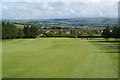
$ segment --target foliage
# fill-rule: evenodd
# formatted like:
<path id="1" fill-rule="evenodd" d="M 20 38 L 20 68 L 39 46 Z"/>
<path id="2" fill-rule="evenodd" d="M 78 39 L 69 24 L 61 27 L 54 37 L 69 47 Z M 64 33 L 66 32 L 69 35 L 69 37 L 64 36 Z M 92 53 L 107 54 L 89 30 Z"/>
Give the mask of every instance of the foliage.
<path id="1" fill-rule="evenodd" d="M 24 33 L 21 34 L 20 32 L 22 32 L 22 30 L 18 29 L 15 25 L 11 24 L 8 22 L 6 23 L 2 22 L 2 38 L 5 39 L 10 39 L 18 37 L 24 37 L 21 35 L 24 35 Z"/>
<path id="2" fill-rule="evenodd" d="M 104 28 L 102 35 L 105 39 L 105 41 L 108 41 L 111 36 L 110 29 L 108 25 L 105 30 Z"/>
<path id="3" fill-rule="evenodd" d="M 63 31 L 62 30 L 58 30 L 57 34 L 58 36 L 62 36 L 63 35 Z"/>
<path id="4" fill-rule="evenodd" d="M 70 32 L 71 36 L 75 36 L 73 37 L 79 36 L 79 31 L 75 29 L 74 29 L 70 30 Z"/>
<path id="5" fill-rule="evenodd" d="M 38 35 L 38 31 L 37 27 L 33 26 L 29 27 L 28 25 L 26 26 L 24 26 L 23 30 L 22 28 L 18 28 L 13 24 L 8 23 L 10 22 L 4 23 L 6 22 L 2 22 L 2 39 L 7 39 L 20 38 L 24 38 L 22 37 L 29 38 L 33 38 L 37 36 Z"/>
<path id="6" fill-rule="evenodd" d="M 114 38 L 120 38 L 120 27 L 115 27 L 117 26 L 113 27 L 112 36 Z"/>
<path id="7" fill-rule="evenodd" d="M 23 30 L 22 29 L 18 29 L 18 36 L 19 34 L 18 38 L 23 38 L 25 36 Z"/>
<path id="8" fill-rule="evenodd" d="M 102 34 L 102 35 L 105 39 L 105 41 L 108 41 L 110 37 L 111 38 L 117 38 L 115 39 L 120 38 L 120 27 L 114 26 L 111 30 L 109 26 L 107 26 L 106 29 L 105 28 Z"/>
<path id="9" fill-rule="evenodd" d="M 33 26 L 27 26 L 29 25 L 25 26 L 24 25 L 23 32 L 25 33 L 25 37 L 28 38 L 33 38 L 37 36 L 38 34 L 38 28 L 32 25 Z"/>

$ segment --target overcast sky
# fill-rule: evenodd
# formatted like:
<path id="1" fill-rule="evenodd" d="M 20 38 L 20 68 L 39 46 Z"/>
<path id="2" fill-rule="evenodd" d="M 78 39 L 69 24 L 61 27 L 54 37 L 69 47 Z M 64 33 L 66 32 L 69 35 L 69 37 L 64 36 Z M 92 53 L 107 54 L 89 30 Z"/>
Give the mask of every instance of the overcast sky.
<path id="1" fill-rule="evenodd" d="M 17 0 L 18 1 L 14 0 L 10 0 L 10 2 L 9 2 L 5 0 L 3 0 L 2 5 L 2 18 L 5 19 L 43 19 L 60 18 L 66 18 L 83 17 L 88 17 L 92 18 L 97 17 L 104 17 L 117 18 L 118 16 L 118 4 L 117 0 L 111 1 L 113 0 L 109 1 L 105 0 L 107 1 L 105 2 L 101 0 L 95 0 L 94 2 L 94 0 L 83 2 L 85 1 L 76 2 L 75 0 L 74 2 L 70 1 L 65 1 L 65 0 L 61 2 L 43 2 L 36 0 L 37 1 L 29 0 L 22 0 L 24 1 L 20 0 L 21 1 Z"/>

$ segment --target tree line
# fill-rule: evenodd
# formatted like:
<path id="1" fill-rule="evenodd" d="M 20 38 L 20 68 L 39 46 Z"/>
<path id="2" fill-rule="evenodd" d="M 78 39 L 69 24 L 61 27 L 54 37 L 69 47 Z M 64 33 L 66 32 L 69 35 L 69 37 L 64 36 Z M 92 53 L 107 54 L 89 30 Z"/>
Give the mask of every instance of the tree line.
<path id="1" fill-rule="evenodd" d="M 42 34 L 41 32 L 40 34 L 39 28 L 37 26 L 33 25 L 26 25 L 22 28 L 19 28 L 13 24 L 11 24 L 8 22 L 2 22 L 2 39 L 7 39 L 22 38 L 34 38 Z M 58 31 L 56 33 L 54 32 L 48 32 L 43 34 L 42 36 L 46 36 L 44 37 L 51 36 L 74 36 L 76 38 L 79 36 L 84 36 L 82 35 L 87 34 L 87 36 L 94 36 L 94 34 L 99 34 L 98 31 L 92 30 L 87 30 L 86 34 L 84 31 L 84 30 L 79 31 L 79 29 L 70 29 L 69 28 L 70 32 L 69 34 L 65 33 L 61 30 L 59 29 L 54 29 Z M 103 31 L 101 35 L 104 39 L 105 37 L 105 41 L 108 41 L 110 37 L 111 38 L 115 38 L 117 40 L 119 37 L 120 39 L 120 27 L 114 26 L 115 27 L 111 27 L 107 26 Z"/>
<path id="2" fill-rule="evenodd" d="M 23 30 L 22 28 L 16 28 L 18 27 L 13 24 L 11 24 L 8 22 L 4 23 L 6 22 L 2 22 L 2 39 L 8 39 L 21 38 L 35 38 L 38 34 L 38 28 L 32 25 L 30 26 L 26 25 L 28 26 L 24 26 Z"/>
<path id="3" fill-rule="evenodd" d="M 103 36 L 104 39 L 105 37 L 105 41 L 109 41 L 109 38 L 115 38 L 117 40 L 119 37 L 120 39 L 120 27 L 119 26 L 115 26 L 111 28 L 108 26 L 103 30 L 102 36 Z"/>

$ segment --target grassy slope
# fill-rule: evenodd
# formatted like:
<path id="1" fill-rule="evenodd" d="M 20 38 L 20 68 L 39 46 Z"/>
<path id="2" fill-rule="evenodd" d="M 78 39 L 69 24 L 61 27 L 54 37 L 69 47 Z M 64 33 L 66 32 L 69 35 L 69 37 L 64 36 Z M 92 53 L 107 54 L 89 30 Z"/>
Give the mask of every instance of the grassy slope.
<path id="1" fill-rule="evenodd" d="M 43 21 L 46 21 L 48 23 L 58 23 L 59 22 L 66 23 L 64 22 L 69 23 L 79 23 L 80 22 L 82 24 L 117 24 L 118 22 L 117 23 L 118 19 L 116 18 L 69 18 L 71 19 L 67 18 L 69 19 L 46 19 L 42 20 Z M 31 23 L 37 24 L 41 23 L 41 21 L 41 20 L 10 20 L 9 22 L 18 23 L 25 23 L 23 24 L 28 23 L 26 24 Z"/>
<path id="2" fill-rule="evenodd" d="M 105 50 L 102 50 L 99 45 L 94 45 L 97 43 L 90 42 L 86 40 L 75 39 L 71 39 L 67 38 L 66 39 L 58 38 L 47 38 L 45 39 L 27 39 L 21 40 L 23 39 L 16 40 L 18 39 L 14 40 L 4 41 L 3 44 L 3 77 L 10 78 L 51 78 L 66 78 L 70 77 L 72 78 L 76 77 L 83 78 L 113 78 L 118 77 L 117 74 L 117 54 L 110 55 L 112 54 L 106 53 L 105 54 Z M 116 57 L 112 58 L 114 57 L 110 57 L 114 55 Z"/>
<path id="3" fill-rule="evenodd" d="M 17 24 L 13 24 L 19 28 L 23 28 L 25 26 L 23 25 Z"/>

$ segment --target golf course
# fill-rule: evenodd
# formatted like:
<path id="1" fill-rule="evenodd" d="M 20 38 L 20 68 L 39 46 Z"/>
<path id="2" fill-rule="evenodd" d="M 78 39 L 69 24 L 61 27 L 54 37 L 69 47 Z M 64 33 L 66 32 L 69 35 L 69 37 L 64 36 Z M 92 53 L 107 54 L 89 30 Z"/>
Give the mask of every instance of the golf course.
<path id="1" fill-rule="evenodd" d="M 37 38 L 35 39 L 19 39 L 3 40 L 2 44 L 2 48 L 3 52 L 2 55 L 3 60 L 2 77 L 5 78 L 118 78 L 118 42 L 105 42 L 104 39 L 100 38 L 101 39 L 94 39 L 90 40 L 77 38 Z"/>

